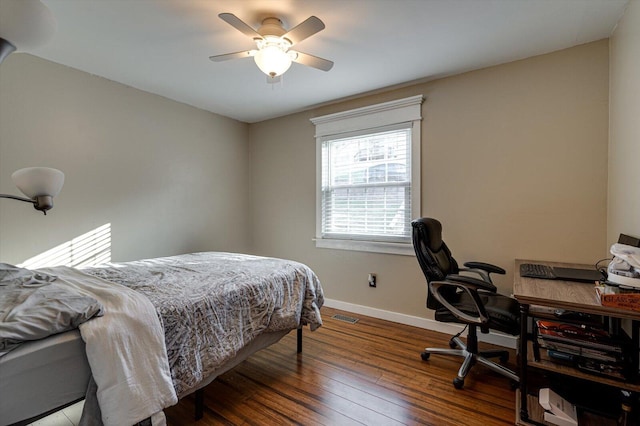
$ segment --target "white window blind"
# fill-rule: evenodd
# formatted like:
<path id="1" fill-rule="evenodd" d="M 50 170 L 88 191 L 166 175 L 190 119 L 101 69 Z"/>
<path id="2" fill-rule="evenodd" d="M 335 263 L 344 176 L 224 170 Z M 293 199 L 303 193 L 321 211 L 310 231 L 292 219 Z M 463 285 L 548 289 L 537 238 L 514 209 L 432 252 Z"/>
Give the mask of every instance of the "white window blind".
<path id="1" fill-rule="evenodd" d="M 406 242 L 410 240 L 411 200 L 411 122 L 389 129 L 380 129 L 346 137 L 328 138 L 322 141 L 322 234 L 323 238 L 366 239 L 376 241 Z"/>
<path id="2" fill-rule="evenodd" d="M 316 127 L 317 184 L 316 189 L 316 247 L 409 255 L 413 255 L 410 221 L 420 215 L 420 130 L 422 94 L 411 97 L 318 117 L 310 119 Z"/>

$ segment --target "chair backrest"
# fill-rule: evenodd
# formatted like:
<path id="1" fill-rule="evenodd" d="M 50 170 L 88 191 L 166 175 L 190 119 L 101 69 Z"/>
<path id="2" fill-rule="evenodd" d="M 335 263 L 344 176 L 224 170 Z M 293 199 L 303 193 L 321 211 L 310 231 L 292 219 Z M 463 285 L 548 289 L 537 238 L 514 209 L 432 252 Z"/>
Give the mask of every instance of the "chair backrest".
<path id="1" fill-rule="evenodd" d="M 450 274 L 457 274 L 459 270 L 458 264 L 452 256 L 450 251 L 442 239 L 442 225 L 438 220 L 431 218 L 419 218 L 411 222 L 413 230 L 412 235 L 412 239 L 414 248 L 418 262 L 428 282 L 441 280 Z M 427 307 L 430 309 L 437 309 L 443 306 L 428 292 Z M 455 297 L 455 289 L 451 288 L 451 297 Z M 448 298 L 443 291 L 443 297 Z"/>

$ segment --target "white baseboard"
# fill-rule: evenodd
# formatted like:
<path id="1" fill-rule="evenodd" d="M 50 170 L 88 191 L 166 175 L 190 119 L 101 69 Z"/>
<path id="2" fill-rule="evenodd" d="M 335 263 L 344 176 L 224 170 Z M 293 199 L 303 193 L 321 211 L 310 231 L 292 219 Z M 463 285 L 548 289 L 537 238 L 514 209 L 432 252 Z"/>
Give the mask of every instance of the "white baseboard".
<path id="1" fill-rule="evenodd" d="M 325 306 L 367 316 L 417 327 L 443 333 L 450 335 L 454 335 L 462 330 L 463 326 L 451 323 L 444 323 L 429 319 L 369 307 L 340 301 L 331 299 L 325 299 Z M 495 332 L 491 332 L 487 334 L 478 333 L 478 339 L 481 341 L 513 349 L 517 349 L 517 337 Z"/>

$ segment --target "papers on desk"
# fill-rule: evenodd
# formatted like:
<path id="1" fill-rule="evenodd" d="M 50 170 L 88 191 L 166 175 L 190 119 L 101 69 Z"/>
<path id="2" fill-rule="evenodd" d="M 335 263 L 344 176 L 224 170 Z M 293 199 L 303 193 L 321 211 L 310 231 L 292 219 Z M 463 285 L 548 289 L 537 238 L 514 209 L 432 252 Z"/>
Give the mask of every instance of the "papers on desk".
<path id="1" fill-rule="evenodd" d="M 559 426 L 578 426 L 577 415 L 577 411 L 575 406 L 548 388 L 542 388 L 539 392 L 539 404 L 545 409 L 544 418 L 545 421 Z"/>
<path id="2" fill-rule="evenodd" d="M 617 243 L 612 245 L 610 251 L 613 256 L 612 260 L 609 264 L 607 269 L 608 275 L 607 279 L 613 283 L 635 288 L 640 290 L 640 248 L 624 244 Z"/>

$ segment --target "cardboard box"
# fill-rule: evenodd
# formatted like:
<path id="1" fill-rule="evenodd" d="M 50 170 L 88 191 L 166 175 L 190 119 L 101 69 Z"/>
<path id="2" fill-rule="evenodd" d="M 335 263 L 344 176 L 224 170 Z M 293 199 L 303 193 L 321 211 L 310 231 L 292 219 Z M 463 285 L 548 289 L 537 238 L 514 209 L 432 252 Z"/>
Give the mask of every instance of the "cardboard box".
<path id="1" fill-rule="evenodd" d="M 542 388 L 539 392 L 539 404 L 545 409 L 544 420 L 550 423 L 560 426 L 578 426 L 576 407 L 560 396 L 548 388 Z"/>
<path id="2" fill-rule="evenodd" d="M 611 307 L 635 311 L 640 312 L 640 292 L 633 292 L 615 293 L 611 292 L 603 286 L 595 286 L 596 294 L 601 305 Z"/>
<path id="3" fill-rule="evenodd" d="M 571 420 L 573 419 L 567 419 L 557 416 L 550 412 L 545 411 L 544 416 L 544 421 L 560 426 L 576 426 L 578 425 L 577 421 Z"/>

